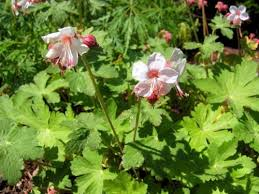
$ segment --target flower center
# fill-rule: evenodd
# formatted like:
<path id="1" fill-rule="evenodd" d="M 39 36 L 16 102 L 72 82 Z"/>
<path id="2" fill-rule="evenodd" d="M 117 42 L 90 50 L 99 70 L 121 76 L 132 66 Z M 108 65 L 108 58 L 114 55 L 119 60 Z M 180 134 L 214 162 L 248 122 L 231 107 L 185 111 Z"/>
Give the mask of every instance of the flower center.
<path id="1" fill-rule="evenodd" d="M 61 41 L 66 44 L 70 44 L 71 42 L 72 37 L 70 36 L 65 36 L 67 35 L 61 37 Z"/>
<path id="2" fill-rule="evenodd" d="M 148 71 L 147 75 L 149 79 L 150 78 L 157 78 L 159 73 L 158 70 L 152 70 Z"/>
<path id="3" fill-rule="evenodd" d="M 236 13 L 236 15 L 240 16 L 241 13 L 240 10 L 237 10 Z"/>

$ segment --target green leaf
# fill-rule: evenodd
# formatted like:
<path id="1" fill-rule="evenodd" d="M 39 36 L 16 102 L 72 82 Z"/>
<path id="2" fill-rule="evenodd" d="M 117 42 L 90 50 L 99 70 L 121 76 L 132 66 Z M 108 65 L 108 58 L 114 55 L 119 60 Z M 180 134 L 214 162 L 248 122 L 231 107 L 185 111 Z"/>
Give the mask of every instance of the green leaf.
<path id="1" fill-rule="evenodd" d="M 21 99 L 25 100 L 29 98 L 44 98 L 50 103 L 57 103 L 60 101 L 60 97 L 58 93 L 54 91 L 60 88 L 64 88 L 69 86 L 68 85 L 66 81 L 62 79 L 52 80 L 50 82 L 50 76 L 44 71 L 43 71 L 39 73 L 34 77 L 34 83 L 24 85 L 20 87 L 17 94 L 15 98 L 18 98 L 20 102 L 24 102 Z"/>
<path id="2" fill-rule="evenodd" d="M 182 130 L 187 131 L 189 135 L 190 143 L 191 148 L 196 149 L 194 150 L 200 151 L 207 147 L 209 143 L 215 142 L 218 144 L 222 144 L 223 142 L 231 140 L 233 138 L 233 134 L 227 130 L 234 127 L 238 123 L 234 116 L 230 113 L 223 113 L 224 109 L 220 106 L 217 110 L 213 111 L 211 105 L 200 104 L 195 107 L 194 111 L 191 113 L 192 117 L 185 117 L 181 125 L 183 126 Z"/>
<path id="3" fill-rule="evenodd" d="M 88 149 L 85 149 L 83 153 L 83 157 L 79 156 L 75 158 L 72 162 L 71 166 L 72 174 L 76 176 L 77 176 L 76 181 L 76 183 L 78 187 L 78 193 L 81 194 L 89 194 L 87 193 L 96 194 L 102 194 L 103 192 L 104 181 L 106 180 L 115 178 L 114 174 L 109 172 L 109 170 L 103 170 L 102 167 L 102 156 L 96 151 L 92 151 Z"/>
<path id="4" fill-rule="evenodd" d="M 259 94 L 259 80 L 256 74 L 257 63 L 250 61 L 243 61 L 241 65 L 237 65 L 234 72 L 229 71 L 224 69 L 219 76 L 214 77 L 214 79 L 204 79 L 195 81 L 194 84 L 201 90 L 208 93 L 208 101 L 211 103 L 227 103 L 232 109 L 235 114 L 239 117 L 243 116 L 243 112 L 244 107 L 248 107 L 256 111 L 259 111 L 259 99 L 255 96 Z"/>
<path id="5" fill-rule="evenodd" d="M 99 69 L 95 72 L 95 75 L 98 77 L 106 78 L 107 79 L 112 78 L 116 78 L 118 77 L 118 73 L 116 69 L 114 69 L 116 68 L 110 65 L 101 65 Z"/>
<path id="6" fill-rule="evenodd" d="M 134 145 L 130 144 L 129 144 L 124 147 L 124 154 L 122 158 L 122 163 L 125 169 L 125 170 L 129 170 L 130 168 L 134 168 L 139 167 L 143 164 L 144 160 L 144 158 L 141 152 L 134 148 Z"/>
<path id="7" fill-rule="evenodd" d="M 170 116 L 168 114 L 165 109 L 159 108 L 155 107 L 157 106 L 152 106 L 151 104 L 146 101 L 142 100 L 141 107 L 141 119 L 142 123 L 148 121 L 154 125 L 155 126 L 159 126 L 161 124 L 162 120 L 162 116 L 166 116 L 169 120 L 171 120 Z"/>
<path id="8" fill-rule="evenodd" d="M 220 30 L 220 31 L 222 35 L 228 37 L 226 38 L 232 39 L 233 37 L 233 32 L 232 27 L 230 23 L 223 15 L 218 15 L 220 16 L 216 16 L 212 19 L 212 23 L 210 25 L 213 31 L 215 31 Z"/>
<path id="9" fill-rule="evenodd" d="M 248 113 L 246 113 L 246 119 L 234 128 L 234 133 L 239 140 L 243 140 L 245 143 L 249 143 L 250 146 L 258 152 L 259 152 L 259 125 L 255 119 Z"/>
<path id="10" fill-rule="evenodd" d="M 89 96 L 94 96 L 95 94 L 95 90 L 91 80 L 87 72 L 78 72 L 70 71 L 65 74 L 65 78 L 69 84 L 69 86 L 72 92 L 77 93 L 83 93 Z"/>
<path id="11" fill-rule="evenodd" d="M 126 172 L 121 172 L 117 177 L 116 179 L 112 180 L 106 180 L 105 183 L 105 193 L 110 194 L 146 194 L 147 192 L 147 185 L 143 183 L 140 183 L 131 178 Z"/>
<path id="12" fill-rule="evenodd" d="M 226 177 L 227 173 L 231 173 L 232 176 L 236 178 L 240 178 L 250 174 L 256 166 L 252 161 L 251 159 L 245 156 L 235 157 L 234 156 L 237 151 L 237 141 L 233 140 L 232 141 L 226 142 L 225 142 L 219 146 L 215 143 L 210 144 L 210 145 L 207 150 L 207 154 L 209 161 L 209 168 L 205 169 L 205 174 L 204 172 L 203 178 L 206 180 L 211 180 L 210 176 L 213 175 L 213 179 L 221 179 Z M 208 176 L 210 177 L 205 177 Z"/>
<path id="13" fill-rule="evenodd" d="M 14 184 L 18 181 L 21 176 L 21 171 L 24 167 L 23 166 L 24 160 L 29 160 L 29 159 L 33 160 L 42 157 L 42 148 L 38 147 L 38 143 L 36 139 L 36 130 L 30 128 L 24 127 L 20 128 L 16 126 L 14 122 L 6 119 L 0 119 L 0 164 L 1 162 L 0 169 L 0 176 L 3 176 L 4 179 L 8 181 L 9 184 Z"/>
<path id="14" fill-rule="evenodd" d="M 202 45 L 202 44 L 194 42 L 188 42 L 184 43 L 184 49 L 191 50 L 200 48 Z"/>
<path id="15" fill-rule="evenodd" d="M 222 43 L 218 42 L 216 42 L 216 39 L 219 37 L 215 35 L 209 35 L 211 36 L 206 36 L 204 40 L 203 44 L 192 42 L 185 43 L 184 48 L 190 50 L 199 48 L 201 55 L 203 59 L 209 59 L 211 55 L 215 52 L 223 52 L 224 46 Z"/>

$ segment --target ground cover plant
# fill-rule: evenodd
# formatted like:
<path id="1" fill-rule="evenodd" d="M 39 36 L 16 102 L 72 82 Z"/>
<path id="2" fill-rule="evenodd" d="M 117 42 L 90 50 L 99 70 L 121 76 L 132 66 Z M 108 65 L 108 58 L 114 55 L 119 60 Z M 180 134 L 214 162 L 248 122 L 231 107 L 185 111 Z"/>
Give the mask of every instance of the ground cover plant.
<path id="1" fill-rule="evenodd" d="M 177 1 L 157 0 L 152 1 L 136 0 L 7 0 L 0 3 L 0 193 L 38 193 L 122 194 L 259 194 L 258 154 L 259 150 L 259 99 L 258 56 L 257 48 L 259 43 L 256 17 L 259 5 L 254 1 L 230 1 L 182 0 Z"/>

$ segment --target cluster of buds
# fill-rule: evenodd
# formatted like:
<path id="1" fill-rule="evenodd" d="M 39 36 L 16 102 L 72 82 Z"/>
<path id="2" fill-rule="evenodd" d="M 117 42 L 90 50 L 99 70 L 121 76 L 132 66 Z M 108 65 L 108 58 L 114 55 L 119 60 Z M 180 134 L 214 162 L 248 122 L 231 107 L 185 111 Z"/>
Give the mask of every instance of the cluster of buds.
<path id="1" fill-rule="evenodd" d="M 184 96 L 185 94 L 181 89 L 179 85 L 179 79 L 183 72 L 185 68 L 186 63 L 186 59 L 183 53 L 179 48 L 175 48 L 170 59 L 166 60 L 164 56 L 160 53 L 153 53 L 149 58 L 147 64 L 143 63 L 142 61 L 138 61 L 133 64 L 132 77 L 140 82 L 134 87 L 134 92 L 137 97 L 145 97 L 150 103 L 154 103 L 160 96 L 164 96 L 169 93 L 173 86 L 176 88 L 179 95 Z"/>
<path id="2" fill-rule="evenodd" d="M 11 2 L 11 6 L 12 10 L 15 15 L 19 15 L 19 11 L 21 10 L 23 11 L 27 9 L 31 6 L 38 3 L 42 2 L 42 0 L 22 0 L 18 1 L 16 0 L 12 0 Z"/>
<path id="3" fill-rule="evenodd" d="M 224 12 L 228 10 L 228 5 L 223 3 L 222 1 L 218 1 L 216 5 L 215 4 L 215 8 L 219 11 L 217 12 Z"/>
<path id="4" fill-rule="evenodd" d="M 207 6 L 208 3 L 207 0 L 190 0 L 186 0 L 187 4 L 190 6 L 194 5 L 196 2 L 197 1 L 197 4 L 200 10 L 203 6 Z"/>
<path id="5" fill-rule="evenodd" d="M 79 54 L 81 57 L 84 53 L 88 52 L 89 48 L 90 48 L 96 45 L 96 40 L 94 36 L 92 35 L 87 35 L 83 36 L 76 33 L 73 27 L 64 27 L 66 28 L 59 29 L 58 32 L 52 33 L 42 37 L 43 40 L 48 44 L 49 44 L 48 49 L 48 51 L 46 55 L 46 58 L 53 63 L 59 66 L 59 68 L 63 71 L 67 69 L 70 69 L 77 65 Z"/>
<path id="6" fill-rule="evenodd" d="M 246 7 L 242 5 L 241 5 L 238 7 L 232 5 L 229 9 L 229 13 L 226 14 L 227 18 L 233 25 L 237 26 L 241 26 L 242 22 L 248 20 L 249 18 L 249 16 L 247 12 L 246 11 Z"/>

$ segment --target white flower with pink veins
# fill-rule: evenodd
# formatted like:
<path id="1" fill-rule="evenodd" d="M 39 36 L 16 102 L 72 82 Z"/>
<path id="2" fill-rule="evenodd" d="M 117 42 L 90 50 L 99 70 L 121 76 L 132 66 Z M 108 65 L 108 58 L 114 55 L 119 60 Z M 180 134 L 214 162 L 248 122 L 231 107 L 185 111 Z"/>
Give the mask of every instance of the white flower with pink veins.
<path id="1" fill-rule="evenodd" d="M 241 5 L 238 7 L 232 5 L 229 9 L 230 13 L 227 14 L 227 19 L 233 23 L 235 25 L 241 25 L 242 21 L 245 21 L 249 19 L 249 16 L 247 12 L 246 11 L 246 7 L 242 5 Z"/>
<path id="2" fill-rule="evenodd" d="M 42 38 L 45 42 L 49 44 L 49 49 L 45 57 L 55 64 L 59 65 L 62 70 L 73 68 L 78 62 L 78 55 L 82 55 L 88 51 L 89 47 L 85 44 L 84 44 L 80 38 L 78 38 L 73 27 L 64 27 L 66 28 L 59 29 L 58 32 L 52 33 L 42 37 Z"/>
<path id="3" fill-rule="evenodd" d="M 41 0 L 22 0 L 18 1 L 16 0 L 12 0 L 12 10 L 16 16 L 17 15 L 19 14 L 19 10 L 23 10 L 27 9 L 34 4 L 41 2 Z"/>
<path id="4" fill-rule="evenodd" d="M 170 67 L 167 67 L 167 62 L 163 55 L 159 53 L 153 53 L 149 58 L 147 64 L 146 64 L 141 61 L 135 62 L 133 65 L 133 69 L 132 74 L 133 78 L 139 81 L 139 83 L 135 86 L 134 91 L 137 96 L 140 96 L 145 97 L 152 100 L 156 100 L 161 96 L 168 94 L 172 87 L 177 81 L 179 73 L 174 69 Z"/>

